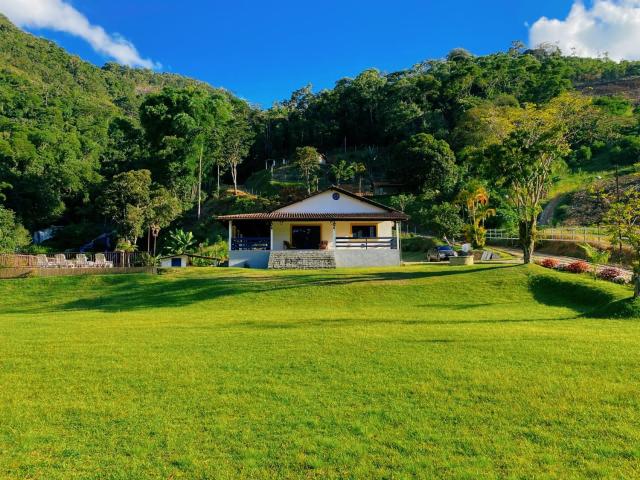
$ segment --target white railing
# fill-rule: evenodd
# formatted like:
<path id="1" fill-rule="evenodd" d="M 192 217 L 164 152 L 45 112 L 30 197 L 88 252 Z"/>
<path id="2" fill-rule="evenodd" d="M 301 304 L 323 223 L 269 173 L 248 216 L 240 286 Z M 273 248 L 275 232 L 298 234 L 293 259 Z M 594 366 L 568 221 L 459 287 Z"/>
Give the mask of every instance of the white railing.
<path id="1" fill-rule="evenodd" d="M 604 230 L 598 227 L 545 227 L 538 229 L 537 238 L 541 240 L 576 242 L 589 242 L 608 243 L 610 237 Z M 518 240 L 518 232 L 504 229 L 487 229 L 486 236 L 487 240 Z"/>
<path id="2" fill-rule="evenodd" d="M 395 237 L 375 237 L 365 238 L 343 237 L 336 237 L 336 249 L 343 249 L 397 249 L 397 241 Z"/>

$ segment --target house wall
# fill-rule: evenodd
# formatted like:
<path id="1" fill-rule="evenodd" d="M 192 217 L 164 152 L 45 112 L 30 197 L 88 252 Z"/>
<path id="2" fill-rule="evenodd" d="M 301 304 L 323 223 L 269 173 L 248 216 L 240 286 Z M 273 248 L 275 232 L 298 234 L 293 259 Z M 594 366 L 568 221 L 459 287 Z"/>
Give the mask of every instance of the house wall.
<path id="1" fill-rule="evenodd" d="M 387 211 L 384 209 L 344 194 L 330 190 L 308 198 L 289 206 L 276 210 L 276 212 L 305 213 L 378 213 Z M 333 193 L 339 193 L 339 197 L 337 200 L 333 199 Z"/>
<path id="2" fill-rule="evenodd" d="M 266 269 L 268 265 L 269 255 L 270 252 L 266 250 L 253 250 L 239 251 L 233 250 L 229 252 L 229 267 L 242 267 Z"/>
<path id="3" fill-rule="evenodd" d="M 400 250 L 396 249 L 371 249 L 367 250 L 353 249 L 339 249 L 335 251 L 336 267 L 375 267 L 396 266 L 401 265 Z"/>
<path id="4" fill-rule="evenodd" d="M 284 241 L 291 242 L 291 229 L 292 225 L 317 225 L 321 227 L 321 241 L 328 241 L 328 249 L 335 249 L 333 242 L 332 222 L 325 221 L 325 222 L 320 221 L 316 222 L 308 221 L 310 222 L 273 222 L 273 250 L 284 250 Z M 351 237 L 351 225 L 377 225 L 377 233 L 378 237 L 392 237 L 394 221 L 372 222 L 358 222 L 340 221 L 336 223 L 336 237 Z"/>

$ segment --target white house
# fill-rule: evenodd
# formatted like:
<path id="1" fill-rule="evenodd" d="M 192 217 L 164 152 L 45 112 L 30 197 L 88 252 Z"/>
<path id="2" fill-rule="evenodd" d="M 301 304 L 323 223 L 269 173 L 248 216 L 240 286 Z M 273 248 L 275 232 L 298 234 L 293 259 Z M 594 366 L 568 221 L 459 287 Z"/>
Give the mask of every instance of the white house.
<path id="1" fill-rule="evenodd" d="M 401 222 L 409 218 L 401 212 L 337 187 L 332 187 L 326 190 L 268 213 L 254 213 L 219 216 L 219 220 L 228 223 L 229 248 L 229 266 L 242 266 L 254 268 L 325 268 L 367 266 L 385 266 L 400 265 L 401 244 L 400 240 Z"/>

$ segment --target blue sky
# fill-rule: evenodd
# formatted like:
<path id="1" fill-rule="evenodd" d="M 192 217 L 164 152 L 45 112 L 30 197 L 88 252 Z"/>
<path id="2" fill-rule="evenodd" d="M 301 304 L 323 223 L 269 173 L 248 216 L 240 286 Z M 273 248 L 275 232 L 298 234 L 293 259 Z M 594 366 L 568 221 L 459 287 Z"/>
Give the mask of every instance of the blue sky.
<path id="1" fill-rule="evenodd" d="M 529 26 L 544 16 L 565 19 L 572 6 L 573 1 L 549 0 L 526 1 L 508 0 L 452 0 L 344 1 L 328 0 L 321 2 L 267 1 L 139 0 L 1 0 L 0 12 L 20 2 L 53 3 L 55 8 L 66 3 L 117 40 L 119 34 L 133 45 L 141 57 L 161 65 L 160 70 L 178 73 L 206 81 L 215 86 L 224 87 L 252 102 L 268 107 L 275 100 L 287 98 L 291 91 L 311 82 L 315 90 L 330 87 L 340 78 L 354 75 L 369 67 L 390 71 L 406 68 L 424 59 L 443 57 L 451 48 L 464 47 L 478 55 L 506 49 L 513 39 L 529 40 Z M 95 52 L 88 42 L 76 35 L 35 27 L 22 20 L 25 29 L 54 40 L 64 48 L 98 65 L 110 60 L 108 55 Z"/>

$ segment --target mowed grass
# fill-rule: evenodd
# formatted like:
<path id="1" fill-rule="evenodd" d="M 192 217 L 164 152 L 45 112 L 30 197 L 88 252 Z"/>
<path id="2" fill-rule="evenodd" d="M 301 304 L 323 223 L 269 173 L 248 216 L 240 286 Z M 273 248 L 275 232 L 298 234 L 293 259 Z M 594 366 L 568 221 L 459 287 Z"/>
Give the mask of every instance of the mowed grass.
<path id="1" fill-rule="evenodd" d="M 139 275 L 39 278 L 0 282 L 0 478 L 75 479 L 190 478 L 637 478 L 640 474 L 640 318 L 602 318 L 626 310 L 629 288 L 532 267 L 503 265 L 453 268 L 443 264 L 387 269 L 341 270 L 322 272 L 275 272 L 228 269 L 189 269 L 156 276 Z"/>

